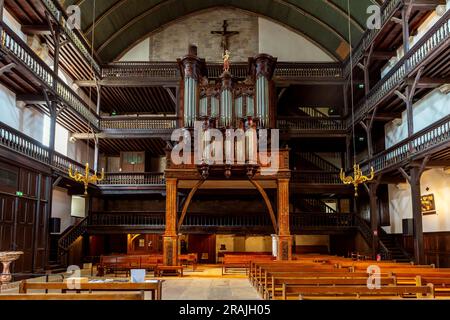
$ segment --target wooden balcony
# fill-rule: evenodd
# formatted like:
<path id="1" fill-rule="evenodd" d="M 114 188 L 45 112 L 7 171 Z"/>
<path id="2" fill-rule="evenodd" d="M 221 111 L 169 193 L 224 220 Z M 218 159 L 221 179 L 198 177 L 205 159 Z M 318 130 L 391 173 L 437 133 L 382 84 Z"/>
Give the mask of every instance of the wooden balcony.
<path id="1" fill-rule="evenodd" d="M 100 138 L 107 138 L 121 137 L 134 138 L 140 138 L 138 137 L 149 138 L 154 137 L 169 140 L 173 130 L 177 128 L 178 118 L 176 117 L 148 116 L 114 116 L 110 117 L 101 117 L 99 125 L 101 131 Z"/>
<path id="2" fill-rule="evenodd" d="M 103 79 L 101 84 L 105 86 L 132 86 L 136 87 L 152 85 L 177 85 L 181 78 L 178 66 L 176 62 L 116 62 L 108 65 L 102 68 L 102 75 Z M 323 82 L 331 81 L 336 82 L 343 82 L 343 74 L 341 65 L 337 63 L 312 63 L 278 62 L 275 69 L 274 78 L 276 82 L 300 83 Z M 239 79 L 245 79 L 249 74 L 249 68 L 248 63 L 237 62 L 231 64 L 230 71 L 233 76 Z M 209 79 L 219 78 L 223 71 L 223 65 L 218 63 L 207 63 L 207 75 Z"/>
<path id="3" fill-rule="evenodd" d="M 0 47 L 7 60 L 15 64 L 21 70 L 25 72 L 23 81 L 30 83 L 35 83 L 46 89 L 58 102 L 61 106 L 65 106 L 72 116 L 68 115 L 64 111 L 61 115 L 62 121 L 68 123 L 73 122 L 75 116 L 80 123 L 79 126 L 86 126 L 87 120 L 93 128 L 98 130 L 99 120 L 97 116 L 84 101 L 49 68 L 47 64 L 30 49 L 28 45 L 11 30 L 6 24 L 2 23 L 0 39 Z M 38 104 L 45 105 L 46 102 L 42 93 L 42 89 L 36 86 L 35 91 L 25 92 L 35 96 L 29 100 L 36 100 L 28 104 Z M 16 88 L 11 84 L 11 80 L 5 80 L 7 86 L 14 90 Z M 17 93 L 18 88 L 14 93 L 24 94 L 23 89 Z"/>
<path id="4" fill-rule="evenodd" d="M 217 233 L 244 234 L 250 232 L 254 234 L 270 234 L 274 232 L 270 218 L 267 213 L 253 214 L 224 214 L 218 213 L 210 214 L 196 212 L 187 214 L 182 226 L 180 232 L 185 233 Z M 102 212 L 90 213 L 87 222 L 87 231 L 92 234 L 110 233 L 113 231 L 119 233 L 141 232 L 152 233 L 163 233 L 165 228 L 165 212 Z M 318 234 L 341 233 L 347 232 L 350 230 L 357 230 L 358 226 L 356 216 L 350 213 L 300 213 L 290 215 L 291 233 L 296 234 Z"/>
<path id="5" fill-rule="evenodd" d="M 448 10 L 439 20 L 410 50 L 406 55 L 402 57 L 378 83 L 373 87 L 365 98 L 357 104 L 355 114 L 355 123 L 359 122 L 393 96 L 395 91 L 404 86 L 407 79 L 413 77 L 418 71 L 422 67 L 429 65 L 434 62 L 446 61 L 448 54 L 448 49 L 450 42 L 450 13 Z M 436 72 L 436 68 L 429 68 L 421 75 L 425 77 L 429 76 L 435 78 L 439 78 L 446 75 L 446 68 L 441 68 L 442 72 Z M 347 122 L 351 127 L 351 121 Z"/>
<path id="6" fill-rule="evenodd" d="M 446 116 L 446 117 L 418 132 L 409 138 L 402 141 L 382 152 L 376 155 L 372 158 L 361 163 L 361 169 L 367 173 L 372 166 L 377 174 L 394 170 L 409 163 L 414 160 L 420 159 L 428 155 L 433 159 L 434 155 L 438 155 L 442 152 L 444 152 L 450 148 L 450 116 Z M 446 155 L 444 159 L 448 159 Z"/>
<path id="7" fill-rule="evenodd" d="M 330 117 L 316 117 L 303 116 L 299 117 L 279 117 L 277 120 L 277 128 L 280 129 L 280 134 L 291 138 L 302 137 L 345 137 L 347 133 L 346 121 L 340 118 Z"/>

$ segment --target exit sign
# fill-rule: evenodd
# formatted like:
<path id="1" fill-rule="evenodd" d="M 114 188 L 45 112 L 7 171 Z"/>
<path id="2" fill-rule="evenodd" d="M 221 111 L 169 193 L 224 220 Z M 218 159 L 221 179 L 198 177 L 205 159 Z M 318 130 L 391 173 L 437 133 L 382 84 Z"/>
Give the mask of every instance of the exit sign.
<path id="1" fill-rule="evenodd" d="M 20 196 L 19 197 L 23 196 L 23 192 L 19 191 L 16 191 L 16 196 Z"/>

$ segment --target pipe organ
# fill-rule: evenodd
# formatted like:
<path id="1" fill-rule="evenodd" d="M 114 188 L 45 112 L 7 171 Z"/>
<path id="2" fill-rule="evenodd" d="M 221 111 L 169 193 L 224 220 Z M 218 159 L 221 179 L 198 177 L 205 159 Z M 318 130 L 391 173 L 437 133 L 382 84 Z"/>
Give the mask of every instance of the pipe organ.
<path id="1" fill-rule="evenodd" d="M 201 121 L 201 127 L 204 132 L 200 133 L 202 151 L 202 161 L 209 164 L 211 159 L 219 154 L 214 154 L 213 144 L 218 143 L 208 129 L 219 129 L 224 134 L 222 156 L 226 164 L 232 164 L 231 158 L 238 164 L 242 163 L 257 164 L 257 129 L 268 129 L 274 127 L 273 118 L 275 106 L 272 102 L 272 77 L 277 59 L 265 54 L 261 54 L 249 59 L 249 71 L 246 79 L 235 78 L 229 71 L 224 71 L 218 79 L 208 79 L 207 74 L 206 62 L 192 53 L 178 60 L 183 79 L 182 83 L 183 89 L 183 97 L 180 102 L 184 129 L 193 129 L 196 121 Z M 235 130 L 235 137 L 229 137 L 234 143 L 234 149 L 226 137 L 231 134 L 226 129 L 242 129 L 241 138 Z"/>

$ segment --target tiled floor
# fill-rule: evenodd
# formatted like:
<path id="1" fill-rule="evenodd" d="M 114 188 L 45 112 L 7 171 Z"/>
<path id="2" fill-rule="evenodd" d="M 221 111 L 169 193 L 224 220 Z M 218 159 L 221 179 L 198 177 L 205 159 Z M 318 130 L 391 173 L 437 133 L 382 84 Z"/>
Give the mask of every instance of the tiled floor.
<path id="1" fill-rule="evenodd" d="M 221 275 L 221 268 L 218 266 L 199 265 L 194 272 L 191 267 L 185 269 L 184 277 L 163 277 L 163 285 L 162 296 L 163 300 L 252 300 L 261 299 L 256 290 L 252 287 L 244 273 L 237 271 L 232 271 L 228 274 L 224 276 Z M 17 285 L 11 284 L 11 288 L 7 290 L 2 290 L 2 294 L 11 294 L 18 293 L 18 282 Z M 90 270 L 82 270 L 81 276 L 85 276 L 90 277 Z M 34 278 L 27 281 L 45 281 L 45 278 Z M 49 281 L 61 281 L 56 275 Z M 153 278 L 153 273 L 149 272 L 147 278 Z M 112 274 L 103 278 L 115 278 Z M 150 299 L 150 293 L 146 295 L 146 299 Z M 126 277 L 120 276 L 118 277 L 123 279 Z"/>
<path id="2" fill-rule="evenodd" d="M 186 278 L 170 279 L 166 278 L 163 284 L 163 300 L 183 300 L 187 299 L 198 300 L 251 300 L 260 299 L 259 295 L 246 278 Z"/>

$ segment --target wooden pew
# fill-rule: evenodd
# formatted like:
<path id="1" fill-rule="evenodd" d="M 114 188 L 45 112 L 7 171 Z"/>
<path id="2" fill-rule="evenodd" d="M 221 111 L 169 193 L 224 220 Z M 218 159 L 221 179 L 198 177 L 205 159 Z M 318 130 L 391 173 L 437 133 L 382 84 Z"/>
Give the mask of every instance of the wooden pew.
<path id="1" fill-rule="evenodd" d="M 229 255 L 225 254 L 223 259 L 222 266 L 222 275 L 226 274 L 227 270 L 228 269 L 232 268 L 245 269 L 247 275 L 252 261 L 271 261 L 275 258 L 270 255 Z"/>
<path id="2" fill-rule="evenodd" d="M 191 264 L 193 269 L 191 270 L 194 271 L 195 271 L 197 264 L 197 254 L 195 253 L 191 253 L 189 254 L 185 254 L 179 255 L 178 259 L 181 265 L 185 264 L 187 266 Z"/>
<path id="3" fill-rule="evenodd" d="M 272 277 L 270 289 L 265 292 L 264 297 L 267 299 L 277 299 L 277 293 L 282 293 L 283 289 L 283 284 L 289 285 L 314 286 L 367 286 L 368 280 L 368 276 L 358 277 L 321 277 L 318 273 L 316 278 L 311 277 L 307 278 L 296 277 L 292 278 L 286 277 Z M 395 285 L 396 281 L 395 277 L 384 276 L 379 278 L 381 286 Z"/>
<path id="4" fill-rule="evenodd" d="M 383 286 L 378 289 L 371 289 L 366 286 L 302 286 L 283 283 L 282 286 L 282 299 L 285 300 L 289 297 L 296 296 L 300 299 L 304 299 L 312 296 L 327 297 L 331 298 L 334 296 L 342 297 L 343 296 L 354 296 L 352 297 L 369 296 L 376 297 L 379 299 L 383 299 L 383 297 L 395 297 L 409 295 L 414 295 L 415 298 L 419 295 L 424 295 L 430 299 L 434 298 L 434 288 L 432 284 L 424 286 Z"/>
<path id="5" fill-rule="evenodd" d="M 252 282 L 254 286 L 258 287 L 264 282 L 265 282 L 269 273 L 290 273 L 295 272 L 299 273 L 312 272 L 341 273 L 348 273 L 354 271 L 350 269 L 339 269 L 334 266 L 328 265 L 315 265 L 293 264 L 273 265 L 267 266 L 263 264 L 257 267 L 256 273 L 253 277 Z"/>
<path id="6" fill-rule="evenodd" d="M 307 286 L 358 286 L 367 285 L 369 279 L 368 274 L 359 274 L 356 276 L 349 274 L 345 274 L 337 276 L 329 275 L 328 276 L 321 273 L 317 273 L 307 276 L 303 275 L 289 276 L 272 275 L 268 282 L 264 287 L 264 291 L 262 293 L 263 298 L 268 299 L 277 299 L 277 293 L 281 293 L 283 284 Z M 380 275 L 379 282 L 380 286 L 396 285 L 396 279 L 394 276 Z"/>
<path id="7" fill-rule="evenodd" d="M 24 280 L 19 283 L 19 293 L 26 293 L 30 290 L 60 290 L 64 294 L 71 291 L 75 291 L 76 293 L 80 293 L 84 291 L 94 292 L 95 291 L 141 291 L 143 292 L 148 291 L 152 292 L 152 300 L 161 300 L 162 294 L 162 280 L 156 280 L 152 282 L 137 283 L 125 282 L 109 282 L 77 283 L 75 288 L 69 287 L 68 283 L 58 282 L 28 282 Z"/>
<path id="8" fill-rule="evenodd" d="M 0 295 L 0 300 L 144 300 L 144 292 L 135 293 L 129 292 L 124 293 L 82 293 L 76 294 L 58 293 L 36 294 L 16 294 Z"/>

